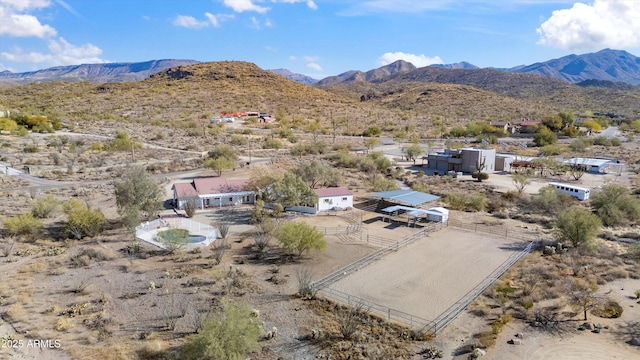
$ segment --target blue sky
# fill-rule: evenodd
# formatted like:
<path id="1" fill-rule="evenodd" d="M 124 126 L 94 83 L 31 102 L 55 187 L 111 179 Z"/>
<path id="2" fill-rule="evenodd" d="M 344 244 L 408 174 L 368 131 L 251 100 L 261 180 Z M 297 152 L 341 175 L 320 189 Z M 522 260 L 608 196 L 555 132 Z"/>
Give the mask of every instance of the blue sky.
<path id="1" fill-rule="evenodd" d="M 252 62 L 264 69 L 284 68 L 319 79 L 351 70 L 369 70 L 402 58 L 419 67 L 435 63 L 469 62 L 480 67 L 510 67 L 544 61 L 573 53 L 579 54 L 608 48 L 623 49 L 640 56 L 640 0 L 585 0 L 581 2 L 561 0 L 95 0 L 0 0 L 0 70 L 23 72 L 59 65 L 110 62 L 134 62 L 169 58 L 205 61 L 239 60 Z"/>

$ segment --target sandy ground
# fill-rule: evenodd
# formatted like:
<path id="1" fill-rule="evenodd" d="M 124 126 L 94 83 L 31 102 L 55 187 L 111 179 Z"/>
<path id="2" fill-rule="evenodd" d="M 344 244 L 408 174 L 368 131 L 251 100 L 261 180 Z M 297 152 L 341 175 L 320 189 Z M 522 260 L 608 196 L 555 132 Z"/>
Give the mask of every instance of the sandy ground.
<path id="1" fill-rule="evenodd" d="M 640 347 L 624 343 L 630 340 L 629 332 L 634 332 L 636 336 L 640 336 L 640 307 L 632 292 L 640 288 L 640 279 L 624 279 L 614 281 L 602 286 L 599 292 L 606 295 L 609 299 L 617 301 L 623 308 L 622 316 L 617 319 L 603 319 L 590 314 L 588 322 L 597 323 L 609 327 L 598 334 L 588 331 L 580 331 L 574 330 L 585 321 L 577 320 L 566 325 L 567 331 L 557 335 L 542 332 L 521 322 L 515 322 L 507 326 L 498 338 L 496 346 L 488 351 L 486 358 L 501 360 L 517 359 L 530 360 L 544 360 L 548 359 L 567 360 L 577 359 L 586 360 L 615 359 L 633 360 L 640 359 Z M 523 345 L 512 345 L 507 343 L 517 333 L 524 333 Z"/>
<path id="2" fill-rule="evenodd" d="M 430 320 L 436 318 L 488 276 L 515 252 L 516 247 L 522 247 L 522 243 L 514 244 L 512 240 L 501 238 L 493 238 L 487 235 L 447 228 L 439 231 L 370 265 L 364 269 L 336 283 L 331 287 L 391 308 Z"/>

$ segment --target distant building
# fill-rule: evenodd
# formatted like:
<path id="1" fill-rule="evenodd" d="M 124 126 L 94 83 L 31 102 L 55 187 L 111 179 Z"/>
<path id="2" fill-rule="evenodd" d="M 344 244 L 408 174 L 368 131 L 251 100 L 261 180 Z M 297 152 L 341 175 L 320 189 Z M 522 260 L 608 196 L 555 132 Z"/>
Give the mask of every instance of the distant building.
<path id="1" fill-rule="evenodd" d="M 443 152 L 439 152 L 435 154 L 429 154 L 426 158 L 428 162 L 427 166 L 430 169 L 436 170 L 442 174 L 446 174 L 450 171 L 467 173 L 471 173 L 475 172 L 480 164 L 484 163 L 484 167 L 482 171 L 487 173 L 491 173 L 495 171 L 496 153 L 495 149 L 462 148 L 464 149 L 447 149 Z"/>
<path id="2" fill-rule="evenodd" d="M 316 214 L 323 211 L 335 210 L 336 211 L 351 209 L 353 206 L 353 194 L 349 189 L 342 187 L 332 187 L 330 188 L 314 189 L 314 191 L 318 196 L 318 202 L 312 206 L 294 206 L 285 208 L 286 211 L 292 211 L 312 214 Z"/>
<path id="3" fill-rule="evenodd" d="M 506 133 L 511 134 L 515 133 L 516 129 L 516 126 L 514 126 L 509 122 L 490 122 L 490 126 L 492 126 L 501 129 Z"/>
<path id="4" fill-rule="evenodd" d="M 617 161 L 612 159 L 585 158 L 584 158 L 571 158 L 563 161 L 564 165 L 575 167 L 580 167 L 584 169 L 584 171 L 592 173 L 603 173 L 607 167 L 617 163 Z"/>

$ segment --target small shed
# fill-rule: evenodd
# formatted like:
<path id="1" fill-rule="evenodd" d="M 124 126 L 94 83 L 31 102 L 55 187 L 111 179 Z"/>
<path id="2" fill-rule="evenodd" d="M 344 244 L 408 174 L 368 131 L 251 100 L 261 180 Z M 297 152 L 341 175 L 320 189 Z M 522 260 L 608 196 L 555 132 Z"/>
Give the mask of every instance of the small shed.
<path id="1" fill-rule="evenodd" d="M 444 223 L 448 221 L 449 214 L 449 210 L 445 208 L 441 207 L 432 207 L 434 208 L 429 208 L 426 212 L 427 216 L 427 220 L 431 221 L 436 222 Z"/>

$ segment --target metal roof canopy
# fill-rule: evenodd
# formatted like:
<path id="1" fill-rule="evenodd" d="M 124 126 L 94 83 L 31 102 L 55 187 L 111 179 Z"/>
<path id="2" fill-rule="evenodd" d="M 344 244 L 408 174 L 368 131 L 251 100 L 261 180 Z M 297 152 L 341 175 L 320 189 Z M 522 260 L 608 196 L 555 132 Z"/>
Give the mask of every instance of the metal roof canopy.
<path id="1" fill-rule="evenodd" d="M 373 197 L 378 198 L 392 202 L 408 204 L 412 206 L 417 206 L 440 199 L 441 197 L 417 191 L 409 190 L 391 190 L 387 191 L 372 193 L 368 194 L 369 197 Z"/>

